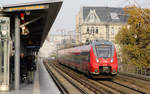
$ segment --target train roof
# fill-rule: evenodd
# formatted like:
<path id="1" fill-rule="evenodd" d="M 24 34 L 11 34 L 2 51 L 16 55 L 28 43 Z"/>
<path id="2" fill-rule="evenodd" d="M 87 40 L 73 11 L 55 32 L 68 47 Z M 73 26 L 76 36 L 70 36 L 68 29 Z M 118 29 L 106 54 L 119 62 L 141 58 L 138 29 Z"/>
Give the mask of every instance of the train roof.
<path id="1" fill-rule="evenodd" d="M 59 51 L 62 51 L 70 53 L 70 52 L 73 53 L 86 52 L 90 51 L 91 46 L 100 45 L 100 44 L 104 44 L 115 45 L 111 42 L 106 40 L 98 40 L 94 41 L 91 43 L 87 45 L 84 45 L 71 48 L 63 49 Z"/>
<path id="2" fill-rule="evenodd" d="M 93 45 L 104 44 L 115 45 L 111 42 L 106 40 L 98 40 L 94 41 L 90 44 Z"/>
<path id="3" fill-rule="evenodd" d="M 80 46 L 72 48 L 65 49 L 62 51 L 68 52 L 77 53 L 82 52 L 86 52 L 90 50 L 90 45 L 82 45 L 84 46 Z"/>

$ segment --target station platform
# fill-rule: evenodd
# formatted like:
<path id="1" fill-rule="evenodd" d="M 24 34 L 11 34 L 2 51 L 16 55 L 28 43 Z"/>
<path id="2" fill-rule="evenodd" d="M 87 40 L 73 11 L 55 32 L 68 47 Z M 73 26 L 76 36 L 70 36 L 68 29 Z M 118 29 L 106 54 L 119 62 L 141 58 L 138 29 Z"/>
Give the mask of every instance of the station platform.
<path id="1" fill-rule="evenodd" d="M 37 62 L 37 69 L 35 73 L 34 80 L 33 84 L 26 84 L 28 83 L 21 84 L 20 89 L 21 90 L 10 90 L 10 92 L 0 92 L 0 94 L 61 94 L 57 87 L 50 76 L 49 75 L 45 67 L 44 67 L 42 59 L 38 59 Z"/>

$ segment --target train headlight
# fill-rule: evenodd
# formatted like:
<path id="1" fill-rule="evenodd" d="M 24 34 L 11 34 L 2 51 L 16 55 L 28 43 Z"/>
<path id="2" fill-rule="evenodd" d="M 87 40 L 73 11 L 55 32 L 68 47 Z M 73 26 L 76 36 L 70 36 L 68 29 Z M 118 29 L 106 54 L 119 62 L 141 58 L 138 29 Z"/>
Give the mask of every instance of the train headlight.
<path id="1" fill-rule="evenodd" d="M 96 58 L 96 62 L 99 62 L 98 58 Z"/>
<path id="2" fill-rule="evenodd" d="M 114 60 L 112 59 L 114 58 L 111 58 L 111 62 L 112 64 Z"/>

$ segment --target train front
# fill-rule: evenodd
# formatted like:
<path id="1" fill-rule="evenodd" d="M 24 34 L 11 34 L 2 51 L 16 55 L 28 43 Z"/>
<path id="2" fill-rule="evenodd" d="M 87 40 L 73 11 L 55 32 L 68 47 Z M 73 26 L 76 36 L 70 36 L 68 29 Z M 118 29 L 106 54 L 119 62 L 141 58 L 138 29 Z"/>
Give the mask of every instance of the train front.
<path id="1" fill-rule="evenodd" d="M 90 54 L 90 62 L 89 66 L 90 70 L 90 74 L 95 75 L 111 76 L 115 76 L 117 73 L 118 65 L 117 60 L 117 56 L 115 47 L 112 42 L 104 41 L 98 41 L 100 42 L 96 42 L 92 43 Z"/>

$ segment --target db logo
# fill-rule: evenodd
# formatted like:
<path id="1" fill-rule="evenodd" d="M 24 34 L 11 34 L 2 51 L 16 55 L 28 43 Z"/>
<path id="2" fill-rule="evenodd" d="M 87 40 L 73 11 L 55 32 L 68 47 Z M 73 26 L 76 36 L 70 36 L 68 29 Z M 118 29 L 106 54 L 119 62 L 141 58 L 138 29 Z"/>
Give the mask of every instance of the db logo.
<path id="1" fill-rule="evenodd" d="M 105 63 L 107 63 L 107 60 L 102 61 Z"/>

